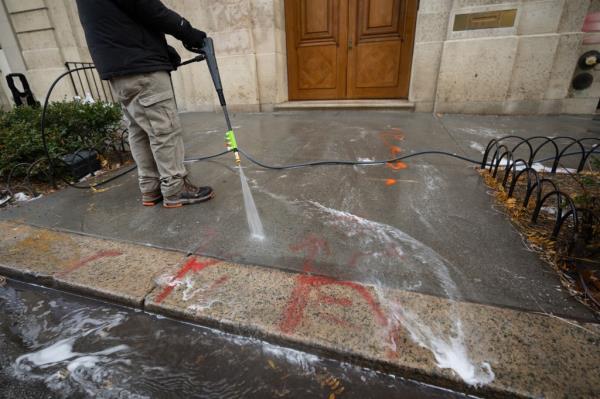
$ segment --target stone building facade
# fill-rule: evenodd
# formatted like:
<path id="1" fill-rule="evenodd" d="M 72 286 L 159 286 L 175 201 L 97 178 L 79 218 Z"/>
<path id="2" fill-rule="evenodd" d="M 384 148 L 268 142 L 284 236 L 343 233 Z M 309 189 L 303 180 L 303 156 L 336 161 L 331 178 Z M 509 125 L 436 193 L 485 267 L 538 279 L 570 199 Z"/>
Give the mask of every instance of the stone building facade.
<path id="1" fill-rule="evenodd" d="M 582 45 L 584 34 L 582 30 L 586 15 L 600 9 L 598 1 L 562 0 L 524 0 L 520 1 L 480 0 L 455 0 L 451 1 L 422 1 L 417 26 L 413 64 L 413 77 L 411 87 L 410 99 L 416 103 L 416 110 L 457 113 L 518 114 L 594 113 L 597 107 L 600 94 L 600 76 L 594 71 L 595 82 L 589 89 L 576 91 L 571 88 L 571 83 L 579 56 L 589 50 L 599 49 L 598 45 Z M 516 19 L 512 27 L 463 31 L 455 31 L 452 24 L 457 14 L 491 11 L 516 8 Z"/>
<path id="2" fill-rule="evenodd" d="M 300 98 L 307 100 L 336 99 L 368 104 L 380 98 L 425 112 L 501 114 L 590 114 L 596 112 L 600 96 L 600 74 L 593 68 L 588 71 L 595 79 L 589 88 L 575 90 L 572 86 L 573 76 L 581 72 L 577 67 L 578 58 L 587 51 L 600 49 L 594 34 L 583 32 L 586 17 L 600 11 L 600 0 L 162 0 L 214 38 L 225 92 L 231 107 L 241 111 L 271 110 Z M 37 98 L 43 98 L 50 84 L 65 68 L 65 62 L 91 62 L 77 14 L 75 0 L 2 0 L 0 11 L 0 70 L 2 74 L 21 72 L 26 75 Z M 172 74 L 172 79 L 180 111 L 206 111 L 216 109 L 218 103 L 205 65 L 191 64 Z M 55 99 L 73 97 L 73 86 L 66 80 L 56 88 Z M 178 50 L 184 59 L 193 56 L 171 37 L 168 41 Z M 0 101 L 7 103 L 10 96 L 3 77 Z"/>

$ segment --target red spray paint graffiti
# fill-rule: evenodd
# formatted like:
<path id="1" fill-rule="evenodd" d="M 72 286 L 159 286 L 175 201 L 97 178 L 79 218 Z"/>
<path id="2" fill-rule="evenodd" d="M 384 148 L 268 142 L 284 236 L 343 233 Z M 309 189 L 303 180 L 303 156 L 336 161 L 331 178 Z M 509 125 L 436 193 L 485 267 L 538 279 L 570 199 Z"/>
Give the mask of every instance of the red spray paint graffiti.
<path id="1" fill-rule="evenodd" d="M 311 234 L 299 243 L 295 245 L 290 245 L 290 250 L 295 252 L 299 252 L 306 251 L 306 254 L 304 258 L 303 269 L 305 273 L 311 272 L 314 266 L 314 263 L 319 254 L 328 255 L 330 254 L 328 243 L 322 239 L 313 234 Z"/>
<path id="2" fill-rule="evenodd" d="M 318 302 L 324 304 L 338 305 L 344 307 L 348 307 L 352 306 L 353 303 L 351 299 L 347 298 L 339 298 L 319 292 L 318 295 Z"/>
<path id="3" fill-rule="evenodd" d="M 348 298 L 336 298 L 323 294 L 320 289 L 326 286 L 348 287 L 357 292 L 370 307 L 379 323 L 383 325 L 387 325 L 387 320 L 379 304 L 368 290 L 362 285 L 355 282 L 339 280 L 329 277 L 306 274 L 312 271 L 316 260 L 319 255 L 329 255 L 329 248 L 326 241 L 312 234 L 297 245 L 290 246 L 291 251 L 305 251 L 303 269 L 304 273 L 297 276 L 294 289 L 284 311 L 279 327 L 284 333 L 291 333 L 299 326 L 303 319 L 305 311 L 310 302 L 311 293 L 316 291 L 317 296 L 316 300 L 321 304 L 335 305 L 347 307 L 353 304 L 352 300 Z M 340 319 L 331 315 L 327 315 L 329 320 Z M 345 324 L 341 320 L 335 324 Z"/>
<path id="4" fill-rule="evenodd" d="M 210 226 L 206 226 L 201 229 L 200 234 L 202 238 L 198 245 L 191 252 L 192 255 L 212 257 L 216 257 L 228 259 L 232 259 L 239 256 L 239 253 L 229 252 L 225 252 L 221 250 L 219 245 L 213 245 L 219 235 L 219 231 L 215 228 Z"/>
<path id="5" fill-rule="evenodd" d="M 348 287 L 352 289 L 362 296 L 374 313 L 378 322 L 382 325 L 387 325 L 387 320 L 379 304 L 365 287 L 358 283 L 347 281 L 336 280 L 332 278 L 321 276 L 316 276 L 301 274 L 297 278 L 294 290 L 284 312 L 284 316 L 280 324 L 280 328 L 283 332 L 288 333 L 293 332 L 301 322 L 304 316 L 304 312 L 309 303 L 310 295 L 313 290 L 318 290 L 322 287 L 329 285 Z M 350 299 L 342 300 L 343 306 L 349 306 L 346 304 L 351 303 Z"/>
<path id="6" fill-rule="evenodd" d="M 357 251 L 352 254 L 349 263 L 348 261 L 348 266 L 352 268 L 356 267 L 357 266 L 360 259 L 361 258 L 367 255 L 367 254 L 363 252 Z"/>
<path id="7" fill-rule="evenodd" d="M 219 287 L 223 286 L 229 279 L 229 275 L 224 274 L 214 281 L 207 287 L 201 290 L 201 291 L 197 297 L 195 297 L 195 302 L 200 302 L 205 301 L 211 297 Z"/>
<path id="8" fill-rule="evenodd" d="M 177 273 L 171 280 L 167 286 L 156 296 L 155 301 L 158 304 L 165 300 L 171 293 L 175 287 L 175 283 L 180 280 L 184 278 L 189 272 L 199 272 L 210 266 L 214 265 L 221 262 L 221 261 L 215 259 L 211 259 L 201 262 L 192 256 L 180 269 Z"/>
<path id="9" fill-rule="evenodd" d="M 217 236 L 218 232 L 214 227 L 207 226 L 202 228 L 200 235 L 202 238 L 200 242 L 197 246 L 192 252 L 192 254 L 201 255 L 208 250 L 209 244 L 214 241 Z"/>
<path id="10" fill-rule="evenodd" d="M 87 265 L 88 264 L 101 259 L 109 257 L 116 257 L 122 255 L 123 253 L 119 251 L 113 250 L 101 250 L 92 255 L 85 258 L 79 260 L 71 264 L 67 269 L 57 273 L 57 276 L 64 276 Z"/>

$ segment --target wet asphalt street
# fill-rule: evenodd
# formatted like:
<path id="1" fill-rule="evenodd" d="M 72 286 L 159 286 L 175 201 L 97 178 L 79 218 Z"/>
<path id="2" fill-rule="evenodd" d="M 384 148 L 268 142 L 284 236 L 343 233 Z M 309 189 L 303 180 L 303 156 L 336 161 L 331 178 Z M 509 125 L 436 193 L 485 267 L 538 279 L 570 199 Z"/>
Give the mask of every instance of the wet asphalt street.
<path id="1" fill-rule="evenodd" d="M 458 398 L 462 395 L 332 360 L 266 343 L 255 339 L 236 336 L 134 310 L 9 280 L 0 290 L 0 398 L 167 398 L 183 397 L 214 398 L 427 398 Z"/>

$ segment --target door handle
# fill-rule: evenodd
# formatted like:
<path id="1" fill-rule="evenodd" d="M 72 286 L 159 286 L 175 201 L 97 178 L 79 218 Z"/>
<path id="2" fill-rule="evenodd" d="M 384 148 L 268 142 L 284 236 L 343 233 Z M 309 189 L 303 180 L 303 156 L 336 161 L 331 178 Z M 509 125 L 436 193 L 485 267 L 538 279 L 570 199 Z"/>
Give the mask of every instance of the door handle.
<path id="1" fill-rule="evenodd" d="M 348 48 L 351 49 L 353 48 L 353 45 L 351 37 L 348 42 Z"/>

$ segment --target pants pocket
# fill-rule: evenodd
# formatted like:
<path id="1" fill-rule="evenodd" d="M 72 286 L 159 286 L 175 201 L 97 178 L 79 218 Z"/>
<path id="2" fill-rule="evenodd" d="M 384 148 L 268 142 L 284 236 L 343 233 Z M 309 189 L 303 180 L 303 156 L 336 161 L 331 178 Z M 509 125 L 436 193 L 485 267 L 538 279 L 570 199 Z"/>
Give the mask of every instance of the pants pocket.
<path id="1" fill-rule="evenodd" d="M 161 135 L 171 133 L 179 128 L 178 117 L 175 108 L 175 104 L 173 98 L 173 94 L 171 90 L 150 95 L 139 98 L 139 103 L 144 109 L 146 115 L 155 135 Z"/>

